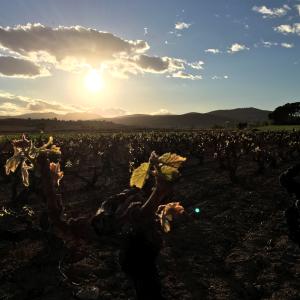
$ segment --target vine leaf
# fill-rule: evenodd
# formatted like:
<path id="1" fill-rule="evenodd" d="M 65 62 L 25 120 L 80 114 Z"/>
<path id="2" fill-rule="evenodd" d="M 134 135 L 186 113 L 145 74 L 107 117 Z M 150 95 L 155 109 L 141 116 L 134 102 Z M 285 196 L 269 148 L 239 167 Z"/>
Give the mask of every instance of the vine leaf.
<path id="1" fill-rule="evenodd" d="M 166 153 L 159 157 L 159 162 L 163 164 L 164 165 L 174 168 L 178 169 L 182 164 L 182 163 L 186 161 L 186 158 L 181 156 L 174 153 L 172 153 L 168 152 L 170 153 Z"/>
<path id="2" fill-rule="evenodd" d="M 179 175 L 179 173 L 178 169 L 170 166 L 164 165 L 162 167 L 161 165 L 160 171 L 163 176 L 165 180 L 170 181 L 171 181 Z"/>
<path id="3" fill-rule="evenodd" d="M 135 186 L 138 188 L 142 189 L 148 177 L 149 177 L 150 163 L 142 163 L 139 167 L 134 170 L 131 176 L 130 182 L 130 186 L 132 187 Z"/>
<path id="4" fill-rule="evenodd" d="M 172 202 L 165 205 L 160 205 L 156 213 L 158 215 L 163 231 L 167 233 L 170 232 L 171 228 L 171 226 L 170 222 L 173 221 L 173 220 L 175 216 L 183 213 L 184 212 L 184 208 L 181 206 L 179 202 Z"/>
<path id="5" fill-rule="evenodd" d="M 50 136 L 48 142 L 40 147 L 39 150 L 45 150 L 46 149 L 53 144 L 53 138 L 54 137 Z"/>
<path id="6" fill-rule="evenodd" d="M 14 155 L 6 161 L 5 167 L 6 175 L 9 175 L 11 171 L 13 173 L 14 173 L 18 167 L 22 160 L 21 156 L 19 155 Z"/>
<path id="7" fill-rule="evenodd" d="M 6 161 L 5 168 L 6 175 L 8 175 L 15 172 L 18 168 L 20 166 L 21 175 L 23 184 L 27 187 L 29 186 L 29 174 L 28 170 L 33 169 L 37 158 L 41 153 L 45 153 L 50 154 L 50 153 L 60 155 L 61 153 L 60 148 L 53 144 L 53 137 L 50 137 L 47 143 L 40 147 L 39 148 L 35 147 L 34 143 L 30 140 L 26 138 L 25 134 L 23 134 L 20 140 L 13 140 L 12 143 L 14 151 L 13 156 Z M 58 185 L 60 180 L 64 174 L 60 171 L 60 167 L 58 164 L 55 169 L 57 176 L 57 183 Z"/>

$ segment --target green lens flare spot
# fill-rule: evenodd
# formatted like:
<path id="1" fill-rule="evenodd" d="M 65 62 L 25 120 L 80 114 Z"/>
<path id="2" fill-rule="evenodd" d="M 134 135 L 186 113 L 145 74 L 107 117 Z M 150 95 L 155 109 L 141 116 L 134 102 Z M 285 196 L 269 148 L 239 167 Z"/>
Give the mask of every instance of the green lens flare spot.
<path id="1" fill-rule="evenodd" d="M 195 213 L 199 214 L 201 212 L 200 208 L 196 208 L 194 209 Z"/>

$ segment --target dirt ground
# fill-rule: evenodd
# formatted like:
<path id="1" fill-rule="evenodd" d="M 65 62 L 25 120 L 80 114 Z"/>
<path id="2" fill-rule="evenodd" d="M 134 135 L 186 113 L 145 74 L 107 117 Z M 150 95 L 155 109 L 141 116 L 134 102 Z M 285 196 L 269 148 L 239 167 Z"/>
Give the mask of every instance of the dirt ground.
<path id="1" fill-rule="evenodd" d="M 164 294 L 167 300 L 258 299 L 287 300 L 300 299 L 300 249 L 288 239 L 283 213 L 292 199 L 288 195 L 279 185 L 278 175 L 294 163 L 282 163 L 278 169 L 269 169 L 263 174 L 257 176 L 254 163 L 244 161 L 238 170 L 239 179 L 237 183 L 231 183 L 226 172 L 220 170 L 215 161 L 207 161 L 201 166 L 195 159 L 191 159 L 182 171 L 182 176 L 175 188 L 176 201 L 180 201 L 190 216 L 183 221 L 176 223 L 172 231 L 165 235 L 164 247 L 158 262 Z M 8 216 L 0 217 L 0 300 L 29 300 L 41 299 L 45 300 L 74 299 L 76 294 L 82 299 L 117 300 L 134 299 L 134 291 L 131 283 L 121 271 L 118 262 L 118 244 L 108 236 L 97 240 L 92 244 L 75 246 L 80 254 L 77 262 L 69 261 L 64 245 L 52 235 L 40 231 L 38 219 L 44 206 L 32 195 L 28 204 L 35 213 L 31 218 Z M 92 190 L 83 190 L 81 182 L 67 175 L 63 180 L 62 191 L 67 213 L 71 216 L 81 216 L 94 211 L 108 195 L 119 192 L 128 186 L 129 174 L 124 171 L 114 178 L 104 180 Z M 10 183 L 0 183 L 0 206 L 6 206 L 10 198 Z M 84 289 L 91 288 L 98 288 L 95 295 Z M 199 215 L 193 212 L 196 207 L 200 208 Z"/>

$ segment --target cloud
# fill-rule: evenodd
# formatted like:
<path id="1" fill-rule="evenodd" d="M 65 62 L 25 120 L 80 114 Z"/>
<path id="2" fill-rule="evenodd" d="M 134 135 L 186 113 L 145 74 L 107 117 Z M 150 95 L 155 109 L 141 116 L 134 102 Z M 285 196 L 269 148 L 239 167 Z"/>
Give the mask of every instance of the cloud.
<path id="1" fill-rule="evenodd" d="M 150 115 L 169 115 L 171 114 L 169 110 L 162 108 L 158 110 L 158 111 L 150 113 Z"/>
<path id="2" fill-rule="evenodd" d="M 138 67 L 141 68 L 142 71 L 146 71 L 154 73 L 162 73 L 169 72 L 171 73 L 177 70 L 181 69 L 185 69 L 185 64 L 187 63 L 183 60 L 174 58 L 166 57 L 149 56 L 144 54 L 136 57 L 135 62 Z"/>
<path id="3" fill-rule="evenodd" d="M 118 117 L 131 114 L 130 113 L 130 112 L 121 108 L 112 108 L 94 107 L 96 108 L 89 109 L 87 112 L 95 114 L 95 113 L 98 114 L 103 117 L 107 118 Z"/>
<path id="4" fill-rule="evenodd" d="M 274 27 L 274 29 L 275 31 L 286 35 L 289 34 L 295 34 L 300 35 L 300 23 L 294 23 L 296 24 L 289 25 L 285 24 Z"/>
<path id="5" fill-rule="evenodd" d="M 267 48 L 271 48 L 273 46 L 278 46 L 278 43 L 277 42 L 263 41 L 262 42 L 263 47 Z"/>
<path id="6" fill-rule="evenodd" d="M 222 52 L 218 49 L 210 48 L 205 50 L 206 53 L 217 54 L 221 53 Z"/>
<path id="7" fill-rule="evenodd" d="M 173 73 L 171 77 L 170 75 L 169 77 L 185 79 L 196 80 L 200 80 L 204 78 L 200 75 L 195 75 L 187 73 L 182 71 L 178 71 L 177 73 Z"/>
<path id="8" fill-rule="evenodd" d="M 283 7 L 279 8 L 269 8 L 265 6 L 259 6 L 261 7 L 255 6 L 252 9 L 252 10 L 263 15 L 263 18 L 273 18 L 285 16 L 287 13 L 291 8 L 287 5 L 283 5 Z"/>
<path id="9" fill-rule="evenodd" d="M 294 44 L 290 43 L 281 43 L 281 46 L 285 48 L 293 48 L 294 46 Z"/>
<path id="10" fill-rule="evenodd" d="M 177 22 L 175 25 L 175 29 L 180 30 L 187 29 L 193 24 L 182 22 Z"/>
<path id="11" fill-rule="evenodd" d="M 59 114 L 74 113 L 95 113 L 107 118 L 112 117 L 116 117 L 130 114 L 130 112 L 126 110 L 119 108 L 101 108 L 97 107 L 91 108 L 75 106 L 71 105 L 69 106 L 60 104 L 56 102 L 44 100 L 45 99 L 35 99 L 27 97 L 16 95 L 2 91 L 0 91 L 0 116 L 15 116 L 23 114 L 34 113 L 49 113 L 51 112 Z"/>
<path id="12" fill-rule="evenodd" d="M 202 70 L 203 68 L 204 62 L 200 60 L 200 61 L 195 62 L 187 64 L 192 68 L 198 70 Z"/>
<path id="13" fill-rule="evenodd" d="M 75 112 L 80 110 L 75 108 L 75 107 L 63 105 L 58 103 L 39 99 L 34 99 L 3 92 L 0 91 L 0 107 L 1 115 L 16 115 L 35 112 L 53 112 L 58 113 Z"/>
<path id="14" fill-rule="evenodd" d="M 235 53 L 242 51 L 249 50 L 249 48 L 242 44 L 236 43 L 235 43 L 231 45 L 227 52 L 232 54 Z"/>
<path id="15" fill-rule="evenodd" d="M 215 75 L 210 78 L 213 80 L 218 80 L 225 79 L 229 79 L 229 76 L 228 75 L 220 76 Z"/>
<path id="16" fill-rule="evenodd" d="M 298 4 L 294 7 L 297 9 L 299 15 L 300 17 L 300 4 Z"/>
<path id="17" fill-rule="evenodd" d="M 105 65 L 106 71 L 113 75 L 118 77 L 127 78 L 131 75 L 136 75 L 146 73 L 158 73 L 172 75 L 180 70 L 184 70 L 186 66 L 197 67 L 197 65 L 189 65 L 184 59 L 169 57 L 150 56 L 146 54 L 150 47 L 146 41 L 142 40 L 125 40 L 110 33 L 80 26 L 60 26 L 56 28 L 49 27 L 39 24 L 18 25 L 14 27 L 0 27 L 0 47 L 8 52 L 13 52 L 24 60 L 28 60 L 27 64 L 32 64 L 30 73 L 37 75 L 38 70 L 33 68 L 35 63 L 36 66 L 44 66 L 48 69 L 55 68 L 62 69 L 71 72 L 80 72 L 85 69 L 91 67 L 98 68 Z M 183 23 L 178 24 L 179 28 L 188 28 L 191 24 Z"/>
<path id="18" fill-rule="evenodd" d="M 274 46 L 280 46 L 286 48 L 293 48 L 294 46 L 294 44 L 290 43 L 284 43 L 286 42 L 279 43 L 275 42 L 263 41 L 262 42 L 263 47 L 268 48 L 270 48 Z"/>
<path id="19" fill-rule="evenodd" d="M 118 37 L 113 34 L 79 26 L 74 26 L 68 27 L 60 26 L 57 28 L 47 27 L 40 24 L 28 24 L 24 26 L 20 25 L 13 27 L 0 28 L 0 45 L 24 56 L 29 56 L 41 53 L 45 53 L 52 57 L 58 62 L 71 57 L 96 66 L 100 63 L 106 60 L 112 59 L 123 54 L 142 53 L 149 49 L 149 45 L 145 41 L 139 40 L 125 40 Z"/>
<path id="20" fill-rule="evenodd" d="M 30 60 L 8 56 L 0 56 L 0 76 L 16 77 L 27 78 L 36 78 L 34 77 L 49 75 L 49 73 L 46 69 L 41 67 Z"/>
<path id="21" fill-rule="evenodd" d="M 200 61 L 190 63 L 185 60 L 167 57 L 163 57 L 149 56 L 144 54 L 136 57 L 135 63 L 140 67 L 142 72 L 146 70 L 147 72 L 156 73 L 168 73 L 167 77 L 186 79 L 195 80 L 202 79 L 202 75 L 195 75 L 184 72 L 187 66 L 193 69 L 199 70 L 203 69 L 204 62 L 200 60 Z"/>
<path id="22" fill-rule="evenodd" d="M 141 69 L 151 71 L 149 72 L 158 73 L 163 73 L 167 71 L 168 71 L 169 66 L 169 62 L 167 59 L 159 57 L 145 55 L 141 55 L 137 57 L 136 62 L 136 63 Z"/>

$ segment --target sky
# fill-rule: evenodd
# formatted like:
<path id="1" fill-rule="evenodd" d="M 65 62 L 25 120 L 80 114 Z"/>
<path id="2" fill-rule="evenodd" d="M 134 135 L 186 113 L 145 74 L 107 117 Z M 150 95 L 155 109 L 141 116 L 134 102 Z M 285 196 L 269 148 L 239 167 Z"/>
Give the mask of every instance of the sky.
<path id="1" fill-rule="evenodd" d="M 294 0 L 185 0 L 118 0 L 0 0 L 0 115 L 15 115 L 34 112 L 90 112 L 109 117 L 127 114 L 144 113 L 155 114 L 200 112 L 241 107 L 254 107 L 271 110 L 288 102 L 300 101 L 300 0 Z"/>

